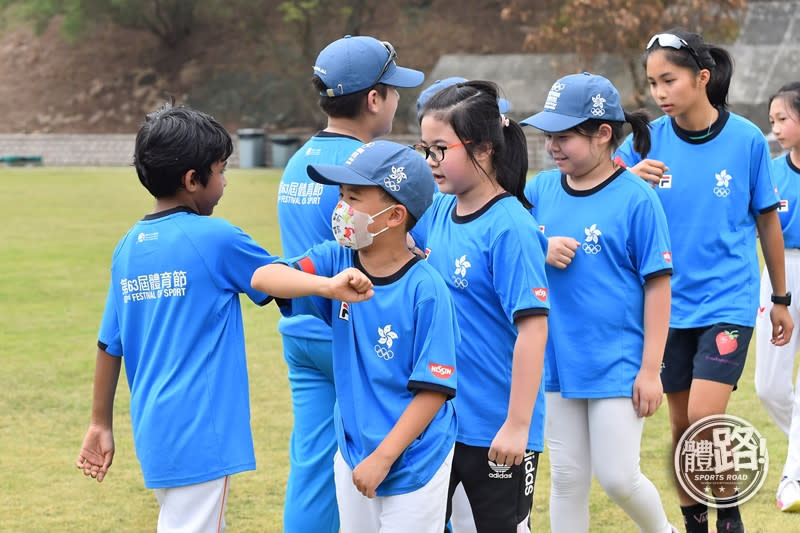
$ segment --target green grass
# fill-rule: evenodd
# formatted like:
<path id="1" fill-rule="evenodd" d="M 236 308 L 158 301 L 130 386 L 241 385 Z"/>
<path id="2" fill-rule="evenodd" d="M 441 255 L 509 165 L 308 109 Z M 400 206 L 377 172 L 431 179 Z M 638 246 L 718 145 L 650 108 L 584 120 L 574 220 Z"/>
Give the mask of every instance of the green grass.
<path id="1" fill-rule="evenodd" d="M 115 243 L 134 221 L 152 209 L 153 202 L 129 168 L 42 168 L 22 169 L 0 168 L 0 195 L 6 203 L 0 218 L 3 235 L 0 248 L 0 369 L 4 378 L 0 409 L 0 531 L 31 532 L 74 531 L 154 531 L 158 509 L 154 495 L 144 487 L 132 444 L 126 381 L 121 377 L 115 409 L 116 460 L 102 485 L 87 479 L 73 466 L 89 419 L 97 331 L 107 288 L 109 261 Z M 227 516 L 229 531 L 270 532 L 281 530 L 283 491 L 288 468 L 288 442 L 291 420 L 289 393 L 276 325 L 278 314 L 273 306 L 264 309 L 243 305 L 247 338 L 253 425 L 258 469 L 233 477 Z M 767 439 L 771 459 L 770 474 L 761 492 L 741 508 L 750 533 L 800 531 L 800 515 L 781 515 L 774 507 L 774 492 L 786 452 L 786 437 L 772 424 L 756 399 L 753 386 L 753 359 L 751 355 L 738 391 L 733 396 L 729 411 L 752 422 Z M 274 206 L 279 172 L 263 169 L 228 171 L 228 186 L 216 214 L 244 228 L 272 253 L 281 253 Z M 681 524 L 668 455 L 669 432 L 666 405 L 645 424 L 641 468 L 659 489 L 671 522 Z M 594 485 L 591 502 L 592 532 L 634 532 L 632 522 Z M 549 465 L 546 452 L 541 460 L 534 503 L 533 530 L 548 531 Z"/>

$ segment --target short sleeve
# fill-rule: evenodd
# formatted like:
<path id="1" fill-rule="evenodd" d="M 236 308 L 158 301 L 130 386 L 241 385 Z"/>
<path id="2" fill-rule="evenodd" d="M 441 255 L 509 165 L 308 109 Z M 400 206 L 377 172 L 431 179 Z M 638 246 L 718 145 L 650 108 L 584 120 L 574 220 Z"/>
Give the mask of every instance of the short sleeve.
<path id="1" fill-rule="evenodd" d="M 331 277 L 337 274 L 347 266 L 341 263 L 341 255 L 344 249 L 335 241 L 326 241 L 316 245 L 299 257 L 280 259 L 279 262 L 306 273 L 327 277 Z M 280 308 L 283 316 L 290 316 L 306 314 L 318 317 L 330 325 L 332 321 L 332 300 L 318 296 L 306 296 L 282 301 Z"/>
<path id="2" fill-rule="evenodd" d="M 632 229 L 632 239 L 629 245 L 633 261 L 639 273 L 642 283 L 648 279 L 662 275 L 672 274 L 672 254 L 668 226 L 665 213 L 658 198 L 652 189 L 644 187 L 645 198 L 639 202 L 633 212 Z"/>
<path id="3" fill-rule="evenodd" d="M 109 285 L 104 311 L 98 335 L 98 346 L 111 355 L 118 356 L 122 356 L 123 354 L 120 330 L 115 297 L 114 284 L 113 279 Z"/>
<path id="4" fill-rule="evenodd" d="M 433 283 L 433 288 L 424 290 L 426 296 L 415 305 L 415 338 L 414 343 L 415 363 L 408 384 L 410 390 L 419 389 L 432 390 L 444 393 L 450 398 L 455 397 L 457 385 L 456 349 L 461 340 L 454 307 L 448 288 L 442 283 Z"/>
<path id="5" fill-rule="evenodd" d="M 767 142 L 763 137 L 755 136 L 751 148 L 751 161 L 750 176 L 751 200 L 750 210 L 754 217 L 775 209 L 779 206 L 780 200 L 772 176 L 772 170 Z"/>

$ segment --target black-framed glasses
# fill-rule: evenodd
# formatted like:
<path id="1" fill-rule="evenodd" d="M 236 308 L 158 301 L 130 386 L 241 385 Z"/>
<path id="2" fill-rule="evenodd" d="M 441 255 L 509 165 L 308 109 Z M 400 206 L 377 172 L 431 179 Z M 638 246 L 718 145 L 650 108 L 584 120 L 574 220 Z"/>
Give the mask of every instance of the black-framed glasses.
<path id="1" fill-rule="evenodd" d="M 463 141 L 446 146 L 434 145 L 429 146 L 419 143 L 411 146 L 414 150 L 426 159 L 430 157 L 433 162 L 440 162 L 444 160 L 446 150 L 472 143 L 469 141 Z"/>
<path id="2" fill-rule="evenodd" d="M 396 61 L 397 57 L 397 53 L 392 44 L 387 41 L 382 41 L 381 43 L 387 50 L 389 54 L 387 60 L 383 66 L 381 71 L 373 85 L 378 84 L 383 76 L 388 70 L 391 64 Z"/>
<path id="3" fill-rule="evenodd" d="M 669 47 L 678 50 L 685 47 L 691 56 L 692 56 L 699 68 L 704 69 L 696 52 L 687 42 L 687 41 L 673 34 L 667 33 L 661 33 L 653 36 L 648 43 L 646 49 L 650 50 L 657 41 L 660 47 Z"/>

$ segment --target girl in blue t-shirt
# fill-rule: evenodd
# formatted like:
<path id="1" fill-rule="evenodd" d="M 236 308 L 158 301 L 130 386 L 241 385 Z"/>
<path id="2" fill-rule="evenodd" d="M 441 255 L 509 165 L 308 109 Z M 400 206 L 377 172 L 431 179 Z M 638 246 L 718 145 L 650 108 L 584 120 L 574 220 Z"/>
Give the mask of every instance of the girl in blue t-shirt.
<path id="1" fill-rule="evenodd" d="M 523 194 L 527 167 L 526 139 L 519 125 L 499 114 L 497 86 L 490 82 L 474 81 L 455 84 L 436 93 L 425 103 L 421 111 L 422 142 L 415 147 L 428 161 L 440 192 L 412 232 L 415 242 L 427 253 L 429 263 L 442 275 L 453 297 L 463 340 L 456 351 L 459 371 L 459 394 L 454 400 L 459 422 L 449 488 L 448 519 L 452 508 L 450 501 L 457 485 L 461 483 L 469 499 L 477 530 L 514 533 L 529 530 L 538 454 L 543 450 L 544 398 L 540 386 L 547 333 L 548 290 L 544 272 L 543 244 Z"/>
<path id="2" fill-rule="evenodd" d="M 593 472 L 607 495 L 629 515 L 643 533 L 672 533 L 656 487 L 642 474 L 639 465 L 643 420 L 654 413 L 663 399 L 659 373 L 669 324 L 671 255 L 666 218 L 655 193 L 640 179 L 612 161 L 611 155 L 622 139 L 625 122 L 631 123 L 637 152 L 647 153 L 650 141 L 646 114 L 624 112 L 617 89 L 604 77 L 585 73 L 566 76 L 553 83 L 541 112 L 521 122 L 546 132 L 545 148 L 559 168 L 541 173 L 527 183 L 525 192 L 542 232 L 549 237 L 547 275 L 551 291 L 551 310 L 546 356 L 547 438 L 551 464 L 550 518 L 552 531 L 589 532 L 589 498 Z"/>
<path id="3" fill-rule="evenodd" d="M 618 157 L 635 173 L 653 184 L 666 213 L 670 231 L 675 271 L 672 280 L 671 318 L 661 377 L 669 408 L 674 449 L 689 425 L 707 416 L 724 414 L 731 394 L 743 370 L 758 306 L 758 259 L 756 251 L 756 229 L 760 236 L 764 259 L 773 283 L 772 342 L 781 346 L 789 340 L 793 328 L 784 279 L 783 239 L 777 214 L 778 202 L 770 175 L 768 146 L 762 132 L 752 123 L 726 109 L 727 94 L 732 74 L 732 59 L 724 49 L 705 43 L 700 35 L 679 30 L 654 35 L 646 47 L 645 66 L 652 97 L 666 114 L 651 123 L 652 149 L 642 157 L 634 151 L 630 137 L 618 151 Z M 708 532 L 707 505 L 695 501 L 680 485 L 676 485 L 688 533 Z M 717 510 L 717 530 L 729 532 L 745 531 L 734 496 Z M 713 488 L 718 501 L 723 496 L 722 487 Z"/>
<path id="4" fill-rule="evenodd" d="M 755 380 L 756 391 L 767 412 L 789 439 L 787 457 L 777 492 L 777 506 L 783 511 L 800 511 L 800 373 L 793 387 L 792 371 L 795 355 L 800 347 L 800 340 L 795 333 L 785 346 L 777 346 L 771 342 L 769 320 L 772 304 L 770 296 L 774 291 L 766 268 L 762 274 L 760 303 L 756 325 L 756 357 Z M 783 86 L 769 101 L 769 119 L 773 133 L 783 149 L 789 152 L 772 159 L 772 177 L 780 199 L 778 213 L 783 231 L 785 254 L 786 289 L 797 294 L 800 290 L 800 220 L 798 207 L 800 200 L 800 82 L 792 82 Z M 800 307 L 796 302 L 788 307 L 793 321 L 800 322 Z"/>

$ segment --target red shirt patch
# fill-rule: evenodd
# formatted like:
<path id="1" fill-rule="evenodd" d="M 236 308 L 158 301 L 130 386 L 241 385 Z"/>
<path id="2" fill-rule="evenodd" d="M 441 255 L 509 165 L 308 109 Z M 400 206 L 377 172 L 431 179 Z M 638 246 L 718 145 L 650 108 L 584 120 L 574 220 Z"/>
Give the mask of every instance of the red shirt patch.
<path id="1" fill-rule="evenodd" d="M 454 367 L 435 363 L 429 363 L 429 369 L 432 374 L 438 378 L 443 379 L 449 379 L 452 375 L 454 371 Z"/>
<path id="2" fill-rule="evenodd" d="M 543 302 L 547 300 L 548 293 L 548 289 L 546 288 L 532 288 L 533 292 L 537 299 Z"/>
<path id="3" fill-rule="evenodd" d="M 672 256 L 671 252 L 667 251 L 666 252 L 662 252 L 662 255 L 663 257 L 666 262 L 671 263 L 672 261 Z"/>

